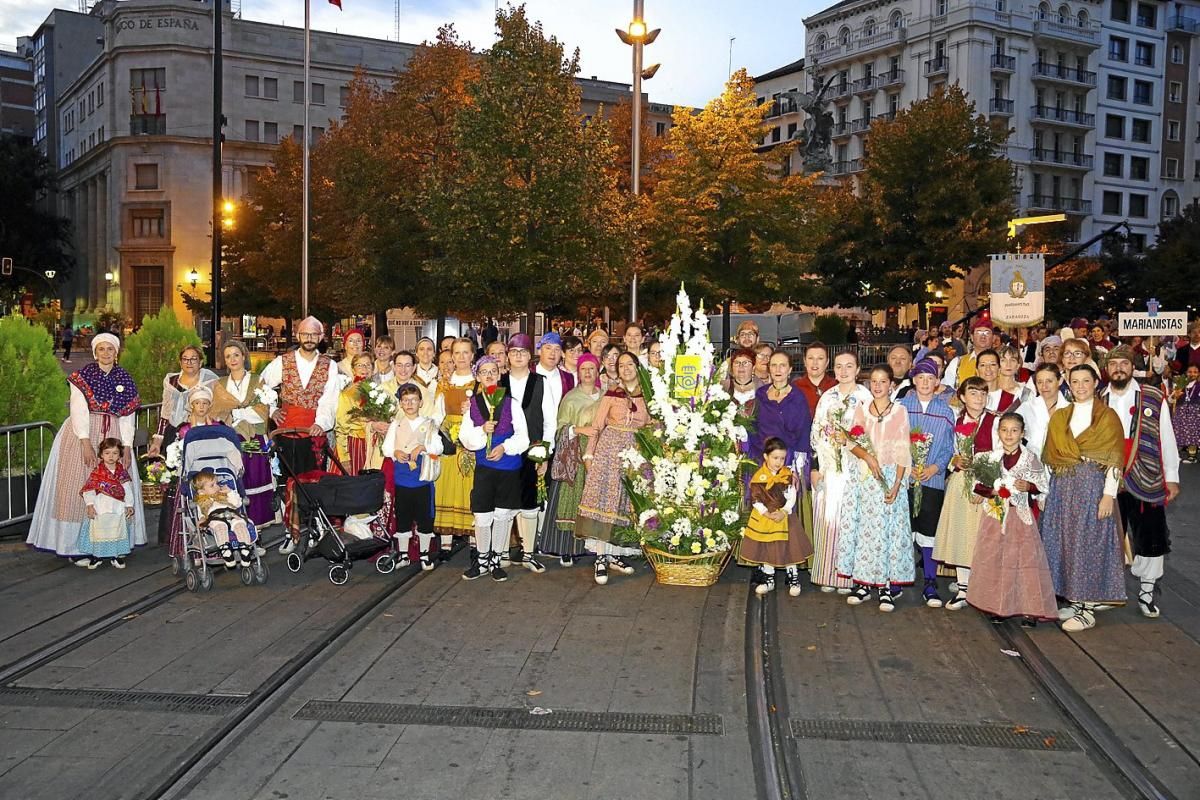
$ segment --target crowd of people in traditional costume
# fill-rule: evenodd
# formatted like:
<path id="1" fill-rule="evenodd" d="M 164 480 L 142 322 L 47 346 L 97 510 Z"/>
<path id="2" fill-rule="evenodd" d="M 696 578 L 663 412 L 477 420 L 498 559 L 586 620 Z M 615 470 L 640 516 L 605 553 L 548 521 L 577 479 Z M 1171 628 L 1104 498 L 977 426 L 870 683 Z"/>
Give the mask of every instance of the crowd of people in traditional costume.
<path id="1" fill-rule="evenodd" d="M 1136 605 L 1147 618 L 1160 615 L 1158 586 L 1170 545 L 1166 508 L 1179 494 L 1180 463 L 1196 463 L 1200 446 L 1200 324 L 1192 325 L 1187 340 L 1117 339 L 1105 323 L 1077 319 L 1057 333 L 1037 327 L 1010 338 L 995 329 L 985 312 L 965 327 L 915 328 L 912 344 L 896 344 L 880 364 L 861 364 L 857 346 L 803 344 L 802 368 L 743 322 L 716 374 L 747 422 L 745 504 L 749 518 L 736 554 L 761 596 L 783 584 L 796 597 L 805 583 L 890 613 L 910 589 L 922 606 L 957 611 L 971 605 L 995 619 L 1059 620 L 1070 633 L 1094 627 L 1098 612 L 1127 602 L 1125 567 L 1137 581 Z M 637 551 L 614 534 L 631 524 L 621 454 L 653 420 L 642 395 L 642 372 L 666 369 L 659 344 L 631 323 L 618 341 L 602 329 L 514 336 L 479 346 L 469 338 L 421 339 L 411 352 L 356 328 L 344 333 L 340 361 L 323 354 L 324 326 L 311 316 L 297 325 L 298 346 L 253 373 L 246 345 L 234 340 L 223 346 L 224 378 L 206 368 L 199 348 L 183 348 L 178 370 L 162 379 L 160 417 L 146 452 L 159 457 L 196 426 L 229 425 L 245 442 L 246 508 L 204 480 L 192 487 L 203 507 L 235 510 L 256 525 L 287 522 L 281 552 L 293 552 L 299 540 L 288 496 L 278 512 L 272 498 L 282 485 L 270 462 L 269 432 L 294 473 L 325 467 L 330 451 L 349 475 L 383 468 L 389 482 L 388 527 L 429 571 L 450 558 L 456 536 L 470 541 L 466 580 L 506 581 L 515 566 L 541 574 L 549 557 L 565 568 L 591 557 L 595 583 L 634 573 Z M 147 542 L 138 471 L 132 460 L 134 417 L 143 396 L 118 363 L 120 340 L 102 333 L 91 340 L 94 362 L 70 374 L 70 413 L 55 439 L 28 541 L 91 570 L 107 562 L 120 569 L 131 549 Z M 396 399 L 394 419 L 365 420 L 358 414 L 364 381 Z M 179 498 L 168 494 L 158 536 L 174 555 L 179 546 Z M 230 567 L 247 563 L 252 543 L 235 523 L 222 554 Z"/>

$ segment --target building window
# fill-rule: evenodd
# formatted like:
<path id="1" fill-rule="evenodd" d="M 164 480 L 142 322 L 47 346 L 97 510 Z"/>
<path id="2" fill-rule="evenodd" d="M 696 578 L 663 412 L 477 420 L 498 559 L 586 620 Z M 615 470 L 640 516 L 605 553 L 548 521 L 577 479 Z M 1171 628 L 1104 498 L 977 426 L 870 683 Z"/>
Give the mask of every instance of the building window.
<path id="1" fill-rule="evenodd" d="M 1120 115 L 1106 114 L 1105 134 L 1105 138 L 1120 139 L 1125 139 L 1124 127 L 1125 117 Z"/>
<path id="2" fill-rule="evenodd" d="M 133 266 L 132 270 L 133 278 L 133 310 L 135 319 L 142 319 L 147 315 L 157 314 L 161 309 L 164 303 L 164 283 L 163 276 L 164 270 L 162 266 Z"/>
<path id="3" fill-rule="evenodd" d="M 247 119 L 245 122 L 245 140 L 251 142 L 255 142 L 259 141 L 259 121 Z"/>
<path id="4" fill-rule="evenodd" d="M 1130 6 L 1128 0 L 1112 0 L 1110 7 L 1110 20 L 1120 22 L 1129 22 L 1130 16 Z"/>
<path id="5" fill-rule="evenodd" d="M 104 83 L 102 82 L 98 84 L 96 91 L 96 106 L 99 107 L 103 106 L 104 100 Z"/>
<path id="6" fill-rule="evenodd" d="M 105 139 L 105 129 L 103 125 L 98 128 L 97 135 L 97 142 L 102 144 Z"/>
<path id="7" fill-rule="evenodd" d="M 86 117 L 87 114 L 85 101 L 81 99 L 79 103 L 78 109 L 78 113 L 80 121 L 83 121 Z"/>
<path id="8" fill-rule="evenodd" d="M 135 189 L 142 190 L 157 190 L 159 187 L 159 176 L 158 165 L 155 163 L 141 163 L 135 165 Z"/>
<path id="9" fill-rule="evenodd" d="M 1107 98 L 1117 100 L 1125 100 L 1127 96 L 1127 78 L 1111 75 L 1107 78 Z"/>
<path id="10" fill-rule="evenodd" d="M 1122 196 L 1120 192 L 1104 191 L 1102 197 L 1102 212 L 1107 215 L 1119 216 L 1122 212 Z"/>
<path id="11" fill-rule="evenodd" d="M 1153 83 L 1146 81 L 1134 80 L 1133 102 L 1137 104 L 1150 105 L 1152 102 Z"/>
<path id="12" fill-rule="evenodd" d="M 789 123 L 787 127 L 787 140 L 791 140 L 795 137 L 797 130 L 797 123 Z"/>
<path id="13" fill-rule="evenodd" d="M 131 212 L 132 238 L 162 238 L 164 234 L 164 212 L 161 208 L 151 210 L 137 210 Z"/>
<path id="14" fill-rule="evenodd" d="M 1128 39 L 1121 37 L 1116 37 L 1110 36 L 1109 41 L 1108 58 L 1113 61 L 1128 62 Z"/>
<path id="15" fill-rule="evenodd" d="M 1104 176 L 1121 178 L 1123 171 L 1123 154 L 1108 152 L 1104 154 L 1103 165 L 1103 172 Z"/>
<path id="16" fill-rule="evenodd" d="M 325 88 L 324 84 L 318 83 L 313 83 L 311 87 L 311 102 L 315 105 L 325 105 Z"/>
<path id="17" fill-rule="evenodd" d="M 1166 158 L 1164 164 L 1164 177 L 1168 179 L 1180 179 L 1181 175 L 1179 173 L 1179 160 L 1176 158 Z"/>
<path id="18" fill-rule="evenodd" d="M 278 98 L 278 79 L 265 76 L 262 80 L 262 98 L 274 100 Z"/>
<path id="19" fill-rule="evenodd" d="M 293 128 L 292 139 L 298 144 L 302 143 L 303 141 L 304 130 L 302 125 L 294 125 Z"/>
<path id="20" fill-rule="evenodd" d="M 667 124 L 663 122 L 655 122 L 655 136 L 661 137 L 665 135 L 667 128 Z"/>
<path id="21" fill-rule="evenodd" d="M 1179 210 L 1179 201 L 1177 197 L 1170 193 L 1163 196 L 1162 213 L 1162 218 L 1169 219 L 1178 216 Z"/>
<path id="22" fill-rule="evenodd" d="M 1184 52 L 1182 47 L 1178 44 L 1174 44 L 1171 49 L 1171 61 L 1175 64 L 1180 64 L 1184 63 Z"/>
<path id="23" fill-rule="evenodd" d="M 325 134 L 325 128 L 320 126 L 313 126 L 311 130 L 311 145 L 315 146 Z"/>
<path id="24" fill-rule="evenodd" d="M 131 106 L 130 135 L 161 135 L 166 133 L 165 97 L 167 85 L 164 68 L 130 69 L 130 86 Z"/>
<path id="25" fill-rule="evenodd" d="M 1136 43 L 1135 52 L 1135 65 L 1153 67 L 1155 62 L 1155 44 L 1140 41 Z"/>
<path id="26" fill-rule="evenodd" d="M 1128 251 L 1137 254 L 1145 253 L 1146 247 L 1146 234 L 1135 233 L 1127 235 L 1127 247 Z"/>
<path id="27" fill-rule="evenodd" d="M 1181 140 L 1180 122 L 1177 120 L 1167 120 L 1167 137 L 1168 141 L 1176 142 Z"/>
<path id="28" fill-rule="evenodd" d="M 263 122 L 263 142 L 271 144 L 278 144 L 278 127 L 276 122 Z"/>
<path id="29" fill-rule="evenodd" d="M 165 115 L 132 115 L 130 118 L 130 135 L 166 135 L 166 119 Z"/>
<path id="30" fill-rule="evenodd" d="M 780 127 L 776 126 L 772 128 L 771 135 L 771 142 L 774 143 L 781 141 L 781 131 Z"/>
<path id="31" fill-rule="evenodd" d="M 1129 217 L 1138 217 L 1145 218 L 1148 214 L 1148 195 L 1132 193 L 1129 196 L 1128 211 Z"/>
<path id="32" fill-rule="evenodd" d="M 1156 28 L 1156 10 L 1154 6 L 1146 3 L 1139 3 L 1137 7 L 1136 26 L 1147 28 Z"/>
<path id="33" fill-rule="evenodd" d="M 95 92 L 89 92 L 87 100 L 88 102 L 88 108 L 89 114 L 93 113 L 95 109 Z"/>
<path id="34" fill-rule="evenodd" d="M 259 77 L 254 75 L 245 75 L 245 96 L 250 97 L 258 97 L 260 93 L 260 86 Z"/>
<path id="35" fill-rule="evenodd" d="M 1149 143 L 1151 139 L 1151 121 L 1147 119 L 1138 119 L 1136 118 L 1132 120 L 1131 133 L 1131 141 L 1143 143 Z"/>
<path id="36" fill-rule="evenodd" d="M 293 102 L 299 104 L 303 104 L 305 100 L 304 95 L 304 85 L 303 81 L 293 81 Z"/>
<path id="37" fill-rule="evenodd" d="M 1170 102 L 1177 103 L 1182 103 L 1182 82 L 1172 81 L 1169 85 L 1168 97 Z"/>
<path id="38" fill-rule="evenodd" d="M 1130 179 L 1144 181 L 1149 179 L 1149 159 L 1145 157 L 1131 156 L 1130 161 Z"/>
<path id="39" fill-rule="evenodd" d="M 349 98 L 350 91 L 349 86 L 339 86 L 339 107 L 343 108 L 347 107 Z"/>

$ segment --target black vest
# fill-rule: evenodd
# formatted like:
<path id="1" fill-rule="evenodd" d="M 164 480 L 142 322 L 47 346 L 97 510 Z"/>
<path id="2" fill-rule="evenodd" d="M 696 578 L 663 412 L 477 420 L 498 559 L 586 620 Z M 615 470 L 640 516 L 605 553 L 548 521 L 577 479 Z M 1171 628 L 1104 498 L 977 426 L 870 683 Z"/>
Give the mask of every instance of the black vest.
<path id="1" fill-rule="evenodd" d="M 545 377 L 539 373 L 531 370 L 526 380 L 525 393 L 519 404 L 528 430 L 529 439 L 531 443 L 540 441 L 543 434 L 544 419 L 543 414 L 543 403 L 545 388 Z M 501 377 L 500 385 L 506 389 L 510 396 L 513 394 L 509 375 L 507 373 Z"/>

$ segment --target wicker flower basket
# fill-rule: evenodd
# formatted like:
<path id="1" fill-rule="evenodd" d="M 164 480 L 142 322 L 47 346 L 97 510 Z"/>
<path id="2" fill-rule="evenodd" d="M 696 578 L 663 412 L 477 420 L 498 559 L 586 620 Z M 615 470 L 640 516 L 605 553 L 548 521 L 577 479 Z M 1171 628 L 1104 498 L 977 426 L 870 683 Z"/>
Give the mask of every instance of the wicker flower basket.
<path id="1" fill-rule="evenodd" d="M 666 585 L 707 587 L 715 584 L 730 558 L 732 550 L 715 553 L 704 553 L 697 555 L 677 555 L 642 544 L 642 551 L 654 570 L 657 582 Z"/>
<path id="2" fill-rule="evenodd" d="M 149 507 L 161 506 L 164 500 L 166 485 L 155 481 L 145 480 L 145 468 L 152 462 L 157 461 L 162 462 L 166 460 L 161 457 L 144 455 L 139 459 L 142 475 L 142 493 L 143 505 Z"/>

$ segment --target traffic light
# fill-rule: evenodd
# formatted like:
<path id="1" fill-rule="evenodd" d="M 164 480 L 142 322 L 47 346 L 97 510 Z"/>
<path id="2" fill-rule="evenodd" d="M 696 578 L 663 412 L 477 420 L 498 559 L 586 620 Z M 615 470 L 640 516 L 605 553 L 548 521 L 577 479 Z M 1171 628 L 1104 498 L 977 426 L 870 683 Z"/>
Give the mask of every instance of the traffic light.
<path id="1" fill-rule="evenodd" d="M 4 276 L 11 276 L 13 273 L 13 259 L 10 257 L 3 257 L 0 261 L 0 273 Z"/>

